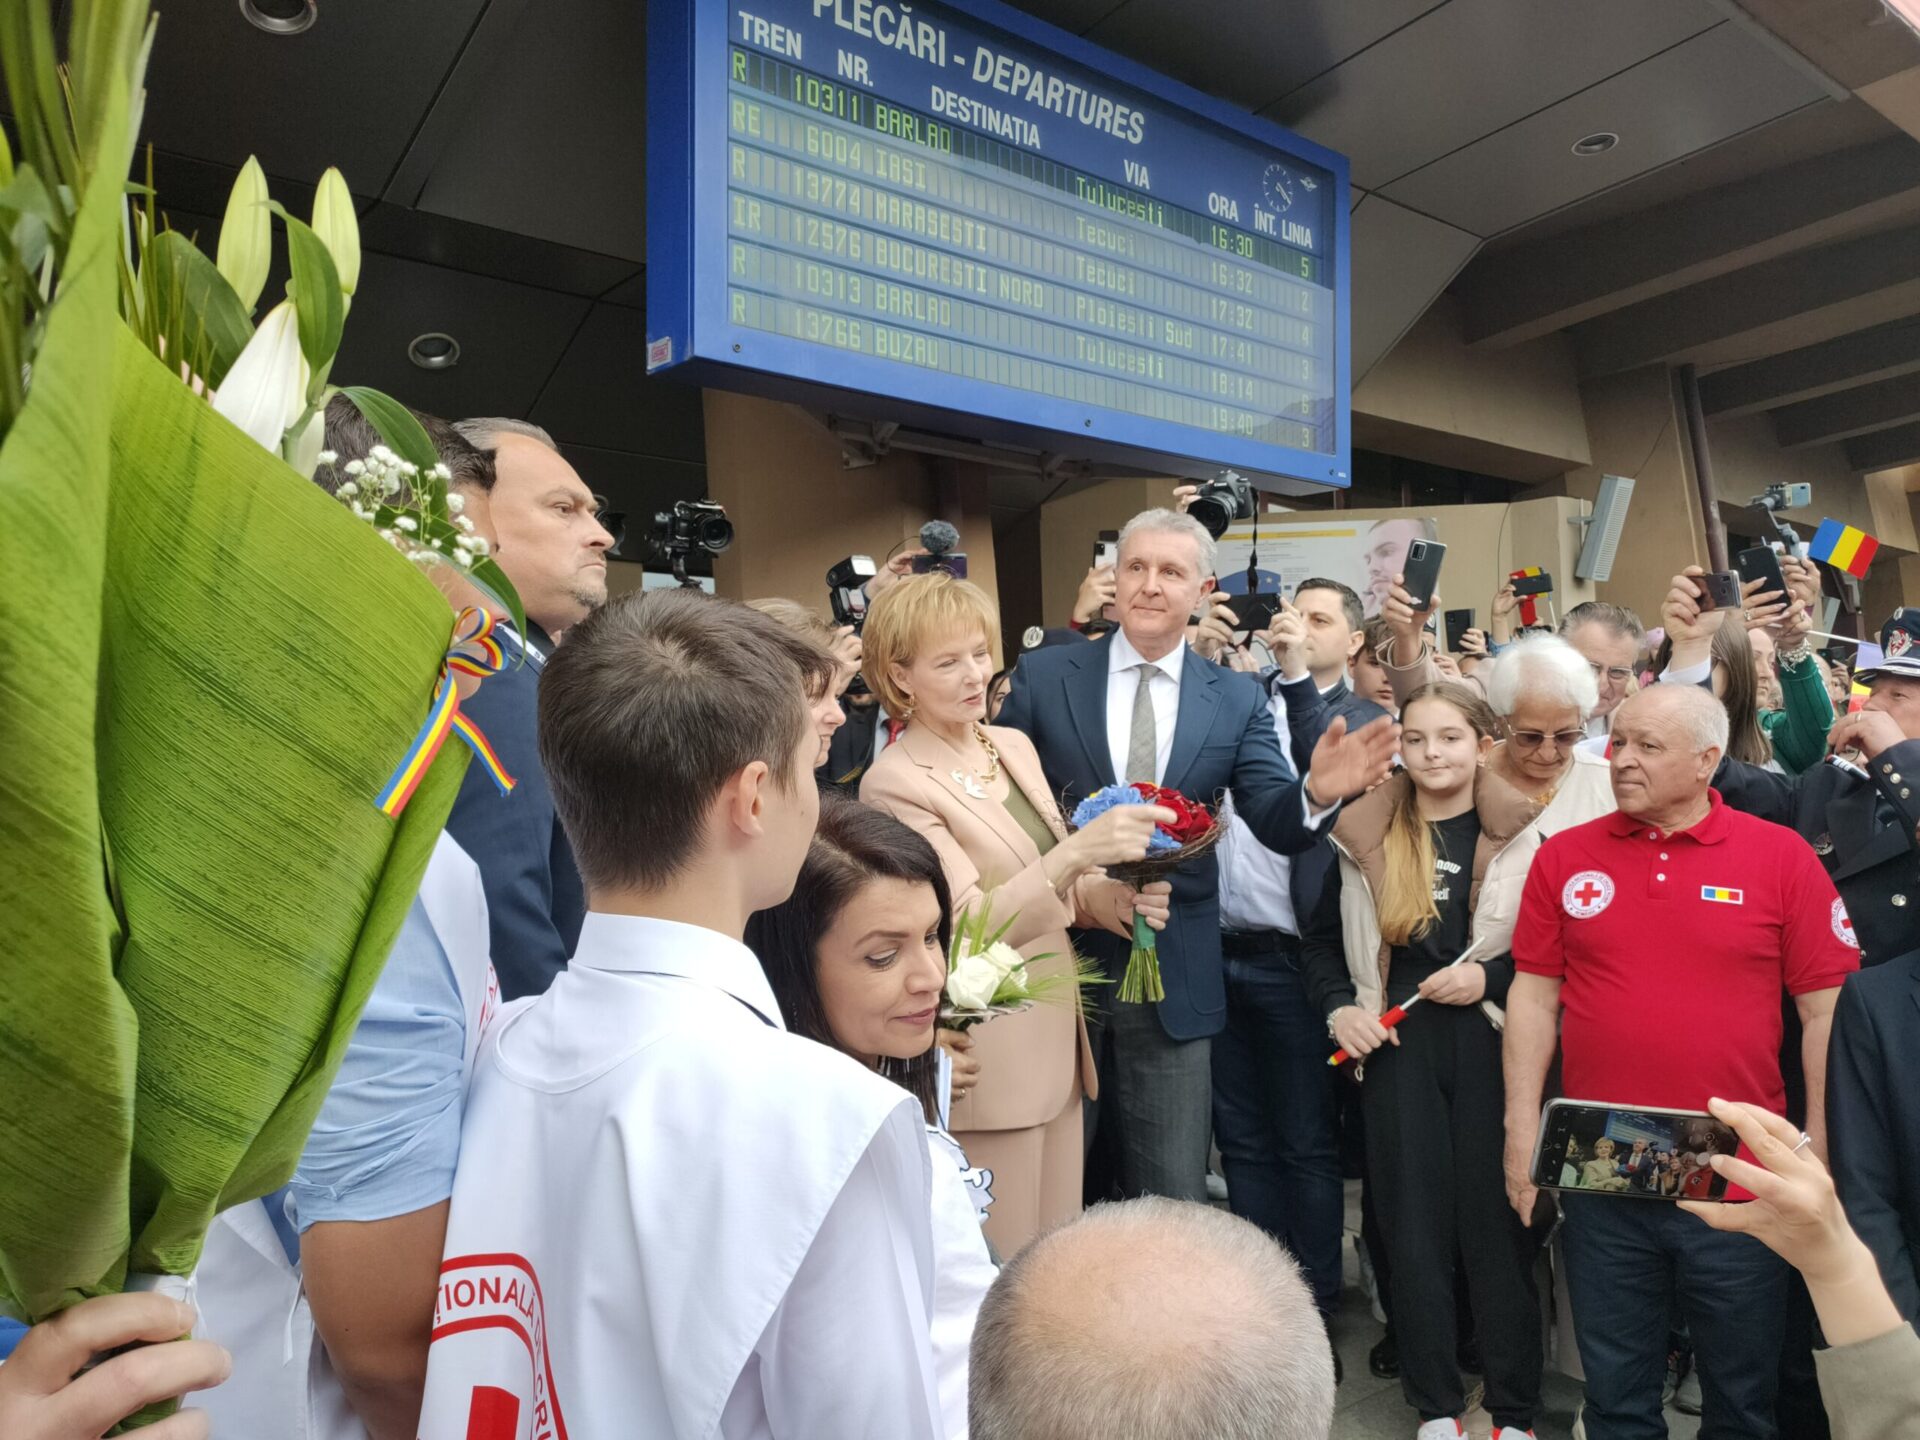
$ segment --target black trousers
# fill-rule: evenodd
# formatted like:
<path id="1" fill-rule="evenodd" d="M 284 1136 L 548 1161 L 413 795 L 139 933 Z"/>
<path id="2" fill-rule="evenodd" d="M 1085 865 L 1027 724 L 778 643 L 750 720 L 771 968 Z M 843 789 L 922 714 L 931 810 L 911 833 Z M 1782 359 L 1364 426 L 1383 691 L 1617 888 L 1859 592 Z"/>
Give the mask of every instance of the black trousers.
<path id="1" fill-rule="evenodd" d="M 1495 1424 L 1529 1430 L 1540 1398 L 1543 1358 L 1533 1271 L 1537 1242 L 1508 1206 L 1503 1180 L 1504 1098 L 1499 1036 L 1478 1007 L 1425 1004 L 1397 1029 L 1402 1043 L 1384 1048 L 1366 1061 L 1363 1084 L 1370 1182 L 1392 1265 L 1392 1315 L 1406 1400 L 1425 1420 L 1462 1415 L 1466 1398 L 1456 1362 L 1455 1257 L 1461 1258 L 1486 1373 L 1486 1406 Z"/>

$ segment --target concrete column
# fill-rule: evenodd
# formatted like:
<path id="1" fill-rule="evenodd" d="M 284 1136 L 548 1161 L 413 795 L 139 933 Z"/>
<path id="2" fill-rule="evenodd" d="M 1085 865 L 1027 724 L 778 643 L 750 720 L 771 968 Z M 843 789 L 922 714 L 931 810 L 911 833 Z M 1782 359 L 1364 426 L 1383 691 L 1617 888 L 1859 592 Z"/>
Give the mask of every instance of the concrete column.
<path id="1" fill-rule="evenodd" d="M 895 451 L 868 467 L 848 469 L 839 442 L 813 417 L 796 406 L 710 389 L 704 396 L 708 494 L 724 505 L 737 530 L 734 544 L 713 562 L 717 593 L 739 599 L 784 595 L 830 617 L 825 576 L 830 565 L 851 553 L 869 554 L 878 562 L 929 519 L 946 519 L 960 530 L 971 580 L 997 596 L 997 579 L 987 477 L 980 466 Z"/>

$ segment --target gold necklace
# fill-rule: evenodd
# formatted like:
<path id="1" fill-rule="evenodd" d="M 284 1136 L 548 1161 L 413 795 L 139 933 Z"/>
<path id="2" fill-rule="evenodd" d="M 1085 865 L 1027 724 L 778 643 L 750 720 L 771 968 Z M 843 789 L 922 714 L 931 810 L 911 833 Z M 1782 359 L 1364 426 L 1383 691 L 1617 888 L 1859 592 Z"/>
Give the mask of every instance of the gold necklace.
<path id="1" fill-rule="evenodd" d="M 990 740 L 984 727 L 976 722 L 972 727 L 974 736 L 987 754 L 989 764 L 985 773 L 981 778 L 983 784 L 991 786 L 1000 776 L 1000 759 L 997 749 Z"/>

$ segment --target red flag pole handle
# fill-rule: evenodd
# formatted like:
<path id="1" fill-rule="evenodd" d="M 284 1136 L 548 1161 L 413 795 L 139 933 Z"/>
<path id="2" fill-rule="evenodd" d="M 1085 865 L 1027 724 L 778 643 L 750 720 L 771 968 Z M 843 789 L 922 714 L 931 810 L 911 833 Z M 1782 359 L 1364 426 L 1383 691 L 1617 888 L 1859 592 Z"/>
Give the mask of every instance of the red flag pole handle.
<path id="1" fill-rule="evenodd" d="M 1403 1005 L 1395 1006 L 1378 1018 L 1384 1029 L 1392 1030 L 1405 1018 L 1408 1008 L 1417 1001 L 1418 996 Z M 1343 1047 L 1335 1052 L 1328 1062 L 1328 1066 L 1337 1066 L 1352 1058 L 1349 1052 Z"/>

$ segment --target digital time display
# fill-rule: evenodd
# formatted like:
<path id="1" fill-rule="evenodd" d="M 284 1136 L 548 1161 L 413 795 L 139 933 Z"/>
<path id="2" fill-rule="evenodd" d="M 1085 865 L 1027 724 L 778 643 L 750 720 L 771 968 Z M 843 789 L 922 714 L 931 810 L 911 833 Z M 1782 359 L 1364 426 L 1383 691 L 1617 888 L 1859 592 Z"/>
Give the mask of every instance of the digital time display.
<path id="1" fill-rule="evenodd" d="M 868 414 L 1194 471 L 1217 465 L 1344 486 L 1348 462 L 1346 239 L 1349 188 L 1345 160 L 997 5 L 888 4 L 865 0 L 653 0 L 650 36 L 648 370 L 682 367 L 698 382 L 808 400 L 829 392 L 865 397 Z"/>

